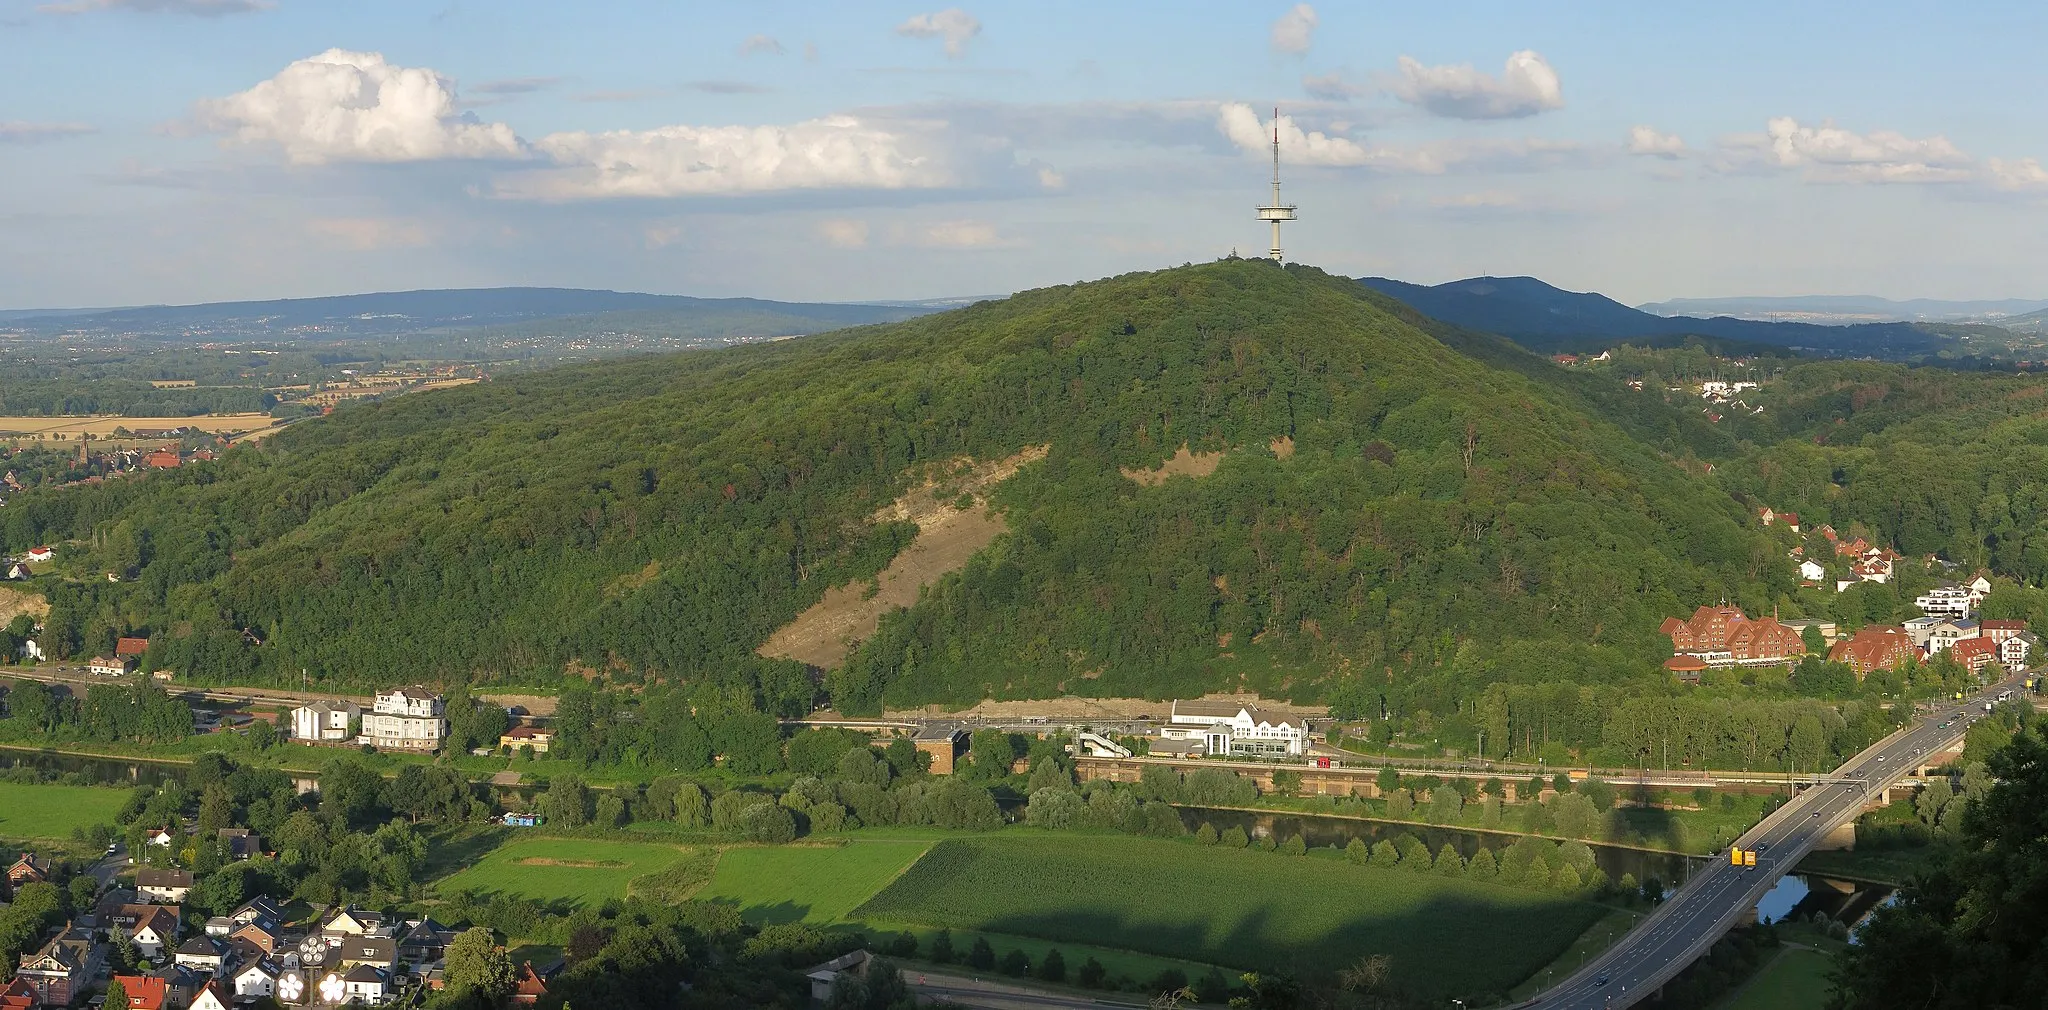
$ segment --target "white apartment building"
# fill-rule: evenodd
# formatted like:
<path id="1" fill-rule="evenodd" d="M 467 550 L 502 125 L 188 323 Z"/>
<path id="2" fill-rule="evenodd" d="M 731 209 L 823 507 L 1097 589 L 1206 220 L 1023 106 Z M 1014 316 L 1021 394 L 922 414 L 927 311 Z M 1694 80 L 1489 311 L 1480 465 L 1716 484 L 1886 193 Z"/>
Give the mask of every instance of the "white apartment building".
<path id="1" fill-rule="evenodd" d="M 1926 616 L 1965 621 L 1984 597 L 1972 587 L 1946 583 L 1937 586 L 1915 600 L 1915 604 Z"/>
<path id="2" fill-rule="evenodd" d="M 1299 756 L 1306 752 L 1309 735 L 1306 721 L 1297 717 L 1277 717 L 1266 715 L 1256 708 L 1233 702 L 1196 701 L 1174 701 L 1169 724 L 1160 729 L 1161 738 L 1168 740 L 1201 741 L 1204 753 L 1210 756 Z"/>
<path id="3" fill-rule="evenodd" d="M 351 723 L 362 716 L 362 709 L 354 703 L 322 700 L 292 710 L 291 739 L 311 743 L 338 743 L 347 741 Z"/>
<path id="4" fill-rule="evenodd" d="M 443 697 L 416 685 L 377 694 L 372 711 L 362 718 L 363 740 L 383 749 L 438 751 L 447 733 Z"/>

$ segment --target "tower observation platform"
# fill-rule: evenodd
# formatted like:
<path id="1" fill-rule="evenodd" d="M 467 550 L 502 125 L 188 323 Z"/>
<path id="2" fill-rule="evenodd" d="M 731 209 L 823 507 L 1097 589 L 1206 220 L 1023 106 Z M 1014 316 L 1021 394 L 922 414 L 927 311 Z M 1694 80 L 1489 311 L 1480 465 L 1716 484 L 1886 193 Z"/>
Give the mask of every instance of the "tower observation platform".
<path id="1" fill-rule="evenodd" d="M 1283 255 L 1280 237 L 1281 222 L 1297 220 L 1296 205 L 1282 203 L 1279 170 L 1280 151 L 1279 146 L 1278 113 L 1277 106 L 1274 110 L 1272 148 L 1273 163 L 1272 194 L 1271 203 L 1257 208 L 1257 220 L 1271 223 L 1272 235 L 1270 257 L 1277 262 L 1283 260 Z"/>

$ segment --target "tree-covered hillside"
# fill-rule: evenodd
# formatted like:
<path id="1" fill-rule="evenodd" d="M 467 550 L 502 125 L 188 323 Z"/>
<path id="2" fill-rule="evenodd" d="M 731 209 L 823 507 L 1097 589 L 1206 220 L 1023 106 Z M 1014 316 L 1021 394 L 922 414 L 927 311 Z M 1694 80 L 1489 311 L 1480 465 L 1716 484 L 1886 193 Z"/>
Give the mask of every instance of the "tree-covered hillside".
<path id="1" fill-rule="evenodd" d="M 1624 402 L 1594 379 L 1566 375 L 1497 342 L 1443 331 L 1448 347 L 1402 307 L 1346 279 L 1260 261 L 1227 261 L 1032 292 L 940 315 L 765 346 L 571 367 L 342 410 L 206 464 L 128 482 L 16 496 L 0 518 L 0 549 L 74 540 L 50 589 L 52 639 L 72 654 L 110 647 L 115 634 L 149 633 L 152 664 L 214 681 L 314 675 L 347 683 L 557 678 L 568 667 L 716 684 L 794 707 L 808 701 L 796 670 L 752 650 L 832 586 L 873 575 L 916 531 L 868 520 L 927 464 L 1052 447 L 994 492 L 1012 531 L 895 617 L 824 684 L 840 707 L 1060 693 L 1167 695 L 1238 685 L 1355 705 L 1392 688 L 1417 708 L 1465 708 L 1488 680 L 1611 680 L 1661 659 L 1657 620 L 1723 594 L 1763 607 L 1790 577 L 1735 500 L 1678 463 L 1714 442 L 1676 410 Z M 1141 485 L 1122 470 L 1156 466 L 1182 446 L 1226 453 L 1214 474 Z"/>

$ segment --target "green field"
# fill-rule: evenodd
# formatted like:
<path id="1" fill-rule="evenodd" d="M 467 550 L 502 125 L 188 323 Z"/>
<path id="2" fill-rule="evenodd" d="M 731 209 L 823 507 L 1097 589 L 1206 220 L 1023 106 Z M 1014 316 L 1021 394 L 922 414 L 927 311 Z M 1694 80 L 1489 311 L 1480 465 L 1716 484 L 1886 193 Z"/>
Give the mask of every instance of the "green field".
<path id="1" fill-rule="evenodd" d="M 1424 991 L 1503 992 L 1555 958 L 1606 912 L 1603 906 L 1517 889 L 1351 865 L 1338 858 L 1300 857 L 1131 837 L 1018 834 L 945 840 L 875 897 L 852 912 L 858 918 L 1075 941 L 1246 968 L 1273 968 L 1320 975 L 1367 954 L 1386 954 L 1402 982 Z M 1460 960 L 1455 977 L 1435 968 L 1459 950 L 1484 954 Z"/>
<path id="2" fill-rule="evenodd" d="M 576 905 L 593 905 L 627 896 L 628 885 L 634 878 L 663 871 L 700 853 L 681 846 L 593 839 L 528 838 L 511 841 L 489 852 L 471 866 L 440 881 L 443 892 L 462 890 L 520 896 L 545 901 L 562 901 Z"/>
<path id="3" fill-rule="evenodd" d="M 1817 951 L 1799 948 L 1787 948 L 1763 968 L 1734 998 L 1723 1005 L 1720 1010 L 1805 1010 L 1825 1006 L 1832 988 L 1827 977 L 1834 963 L 1829 956 Z"/>
<path id="4" fill-rule="evenodd" d="M 842 845 L 809 845 L 733 848 L 722 852 L 710 883 L 695 896 L 700 899 L 738 903 L 749 921 L 765 923 L 804 921 L 821 924 L 844 921 L 854 908 L 871 898 L 934 844 L 932 839 L 858 839 Z"/>
<path id="5" fill-rule="evenodd" d="M 48 841 L 69 838 L 73 829 L 101 824 L 111 825 L 127 798 L 127 790 L 114 788 L 0 782 L 0 839 Z"/>

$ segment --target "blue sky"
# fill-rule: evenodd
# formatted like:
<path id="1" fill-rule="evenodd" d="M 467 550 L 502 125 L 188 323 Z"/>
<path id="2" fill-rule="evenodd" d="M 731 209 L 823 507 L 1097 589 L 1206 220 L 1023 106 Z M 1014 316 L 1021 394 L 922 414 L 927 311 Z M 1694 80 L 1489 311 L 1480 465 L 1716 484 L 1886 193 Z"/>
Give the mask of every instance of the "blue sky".
<path id="1" fill-rule="evenodd" d="M 1080 3 L 512 2 L 508 0 L 0 0 L 0 307 L 188 302 L 423 287 L 540 284 L 840 301 L 987 294 L 1264 249 L 1251 208 L 1263 198 L 1271 107 L 1280 105 L 1288 198 L 1302 207 L 1285 240 L 1291 257 L 1338 271 L 1434 282 L 1482 273 L 1528 275 L 1633 301 L 1738 294 L 1867 293 L 1898 297 L 2048 297 L 2048 71 L 2037 55 L 2048 12 L 2033 4 L 1646 4 Z"/>

